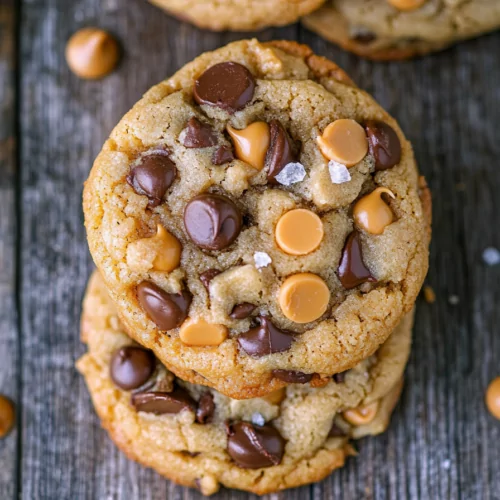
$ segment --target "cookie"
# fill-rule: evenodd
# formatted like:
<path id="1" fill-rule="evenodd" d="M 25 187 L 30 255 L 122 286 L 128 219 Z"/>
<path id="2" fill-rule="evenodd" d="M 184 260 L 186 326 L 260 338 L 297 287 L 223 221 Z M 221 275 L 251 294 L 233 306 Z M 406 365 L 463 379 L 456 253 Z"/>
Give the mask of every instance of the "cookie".
<path id="1" fill-rule="evenodd" d="M 182 20 L 193 24 L 201 28 L 217 31 L 229 30 L 236 31 L 253 31 L 272 26 L 282 26 L 296 22 L 299 18 L 311 12 L 321 6 L 326 0 L 190 0 L 149 0 L 154 4 Z"/>
<path id="2" fill-rule="evenodd" d="M 443 49 L 461 40 L 471 38 L 496 29 L 500 26 L 500 2 L 493 0 L 328 0 L 323 7 L 307 16 L 303 20 L 304 25 L 321 36 L 361 56 L 377 60 L 393 60 L 410 58 Z"/>
<path id="3" fill-rule="evenodd" d="M 221 485 L 263 494 L 321 480 L 333 470 L 343 466 L 347 456 L 354 454 L 349 440 L 384 432 L 401 390 L 403 372 L 410 351 L 412 316 L 408 315 L 374 356 L 362 362 L 351 370 L 330 380 L 321 388 L 293 384 L 261 399 L 233 400 L 209 388 L 184 382 L 173 375 L 149 352 L 131 340 L 124 331 L 99 275 L 95 274 L 90 281 L 84 301 L 81 328 L 83 341 L 88 344 L 88 352 L 76 364 L 84 376 L 102 424 L 114 441 L 128 457 L 183 485 L 199 488 L 205 494 L 213 494 Z"/>
<path id="4" fill-rule="evenodd" d="M 316 384 L 335 373 L 346 371 L 375 352 L 413 305 L 427 271 L 429 234 L 427 207 L 420 201 L 419 177 L 412 150 L 396 123 L 368 94 L 356 88 L 339 67 L 294 42 L 261 43 L 254 40 L 236 42 L 199 58 L 150 91 L 119 123 L 97 158 L 84 190 L 84 208 L 89 247 L 127 330 L 135 340 L 152 351 L 179 378 L 212 387 L 235 399 L 259 397 L 298 380 Z"/>

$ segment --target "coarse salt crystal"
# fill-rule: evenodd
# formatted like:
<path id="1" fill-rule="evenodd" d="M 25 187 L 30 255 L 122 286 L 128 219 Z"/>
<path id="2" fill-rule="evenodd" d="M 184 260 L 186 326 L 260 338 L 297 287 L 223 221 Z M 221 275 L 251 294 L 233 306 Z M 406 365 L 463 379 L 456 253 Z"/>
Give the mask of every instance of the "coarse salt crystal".
<path id="1" fill-rule="evenodd" d="M 265 424 L 266 422 L 264 416 L 259 413 L 255 412 L 257 413 L 252 414 L 251 420 L 253 424 L 260 426 L 266 425 Z"/>
<path id="2" fill-rule="evenodd" d="M 340 184 L 351 181 L 351 176 L 347 167 L 344 165 L 334 161 L 335 160 L 331 160 L 328 165 L 330 176 L 333 184 Z"/>
<path id="3" fill-rule="evenodd" d="M 254 259 L 256 267 L 258 268 L 262 268 L 268 266 L 272 261 L 271 257 L 266 253 L 264 252 L 256 252 L 254 255 Z"/>
<path id="4" fill-rule="evenodd" d="M 483 260 L 487 265 L 492 266 L 496 265 L 500 263 L 500 251 L 497 249 L 493 247 L 487 247 L 483 252 L 482 256 Z"/>
<path id="5" fill-rule="evenodd" d="M 303 181 L 306 175 L 306 172 L 304 167 L 301 163 L 297 162 L 293 162 L 287 164 L 275 178 L 280 184 L 287 186 Z"/>

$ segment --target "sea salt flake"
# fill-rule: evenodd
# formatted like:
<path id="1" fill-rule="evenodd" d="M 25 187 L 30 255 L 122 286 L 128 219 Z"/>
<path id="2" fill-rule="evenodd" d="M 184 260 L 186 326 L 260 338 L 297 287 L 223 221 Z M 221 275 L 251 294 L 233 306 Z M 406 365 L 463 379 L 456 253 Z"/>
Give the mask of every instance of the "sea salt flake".
<path id="1" fill-rule="evenodd" d="M 268 266 L 272 261 L 271 257 L 266 253 L 264 252 L 256 252 L 254 255 L 254 259 L 256 267 L 258 268 L 262 268 Z"/>
<path id="2" fill-rule="evenodd" d="M 450 469 L 451 465 L 451 461 L 448 459 L 447 459 L 442 462 L 442 467 L 446 470 Z"/>
<path id="3" fill-rule="evenodd" d="M 253 413 L 251 419 L 252 423 L 256 425 L 261 426 L 265 425 L 266 422 L 265 419 L 262 414 L 261 414 L 257 412 L 255 413 Z"/>
<path id="4" fill-rule="evenodd" d="M 351 176 L 347 167 L 344 165 L 334 161 L 335 160 L 331 160 L 328 165 L 330 176 L 333 184 L 340 184 L 351 181 Z"/>
<path id="5" fill-rule="evenodd" d="M 293 162 L 287 164 L 275 178 L 280 184 L 287 186 L 303 181 L 306 175 L 306 172 L 304 167 L 301 163 L 297 162 Z"/>
<path id="6" fill-rule="evenodd" d="M 487 247 L 483 252 L 482 256 L 483 260 L 488 266 L 492 266 L 496 265 L 500 263 L 500 251 L 497 249 L 493 247 Z"/>

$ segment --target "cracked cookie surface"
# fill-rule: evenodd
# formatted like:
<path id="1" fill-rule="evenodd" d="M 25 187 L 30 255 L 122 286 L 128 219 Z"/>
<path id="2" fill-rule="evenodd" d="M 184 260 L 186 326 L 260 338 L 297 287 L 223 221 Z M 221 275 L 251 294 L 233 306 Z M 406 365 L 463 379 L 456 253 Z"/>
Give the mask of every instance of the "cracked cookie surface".
<path id="1" fill-rule="evenodd" d="M 412 150 L 395 121 L 366 93 L 356 88 L 339 67 L 294 42 L 260 43 L 254 40 L 237 42 L 200 57 L 154 88 L 119 122 L 97 159 L 84 189 L 84 209 L 90 250 L 129 333 L 182 379 L 212 387 L 236 399 L 259 397 L 282 387 L 298 377 L 315 386 L 333 374 L 347 370 L 374 353 L 407 312 L 411 310 L 428 268 L 429 198 L 421 205 L 418 173 Z M 296 240 L 293 227 L 302 225 L 304 212 L 323 232 L 313 243 Z M 362 203 L 378 187 L 392 193 L 377 203 Z M 379 221 L 379 212 L 384 214 L 382 234 L 373 234 L 373 214 Z M 367 216 L 360 225 L 353 220 L 353 210 Z"/>
<path id="2" fill-rule="evenodd" d="M 428 0 L 424 1 L 382 0 L 328 0 L 324 6 L 304 18 L 303 23 L 310 29 L 327 39 L 361 56 L 381 60 L 406 59 L 443 49 L 459 41 L 478 36 L 500 27 L 500 3 L 495 0 Z M 406 6 L 413 3 L 415 7 L 408 10 L 398 9 L 396 5 Z"/>
<path id="3" fill-rule="evenodd" d="M 98 273 L 93 273 L 84 299 L 81 326 L 82 341 L 88 345 L 88 351 L 77 363 L 77 368 L 85 377 L 94 405 L 103 425 L 114 441 L 127 456 L 186 486 L 197 487 L 205 494 L 215 493 L 220 485 L 264 494 L 320 480 L 333 470 L 342 466 L 352 450 L 348 440 L 381 433 L 386 429 L 401 390 L 403 372 L 410 352 L 412 315 L 408 314 L 376 354 L 320 388 L 293 384 L 266 397 L 241 401 L 231 399 L 209 388 L 191 384 L 175 378 L 150 352 L 141 348 L 126 334 Z M 256 433 L 265 451 L 273 452 L 269 435 L 280 441 L 271 458 L 275 460 L 267 464 L 268 455 L 260 447 L 252 448 L 238 432 L 245 426 L 247 431 Z"/>

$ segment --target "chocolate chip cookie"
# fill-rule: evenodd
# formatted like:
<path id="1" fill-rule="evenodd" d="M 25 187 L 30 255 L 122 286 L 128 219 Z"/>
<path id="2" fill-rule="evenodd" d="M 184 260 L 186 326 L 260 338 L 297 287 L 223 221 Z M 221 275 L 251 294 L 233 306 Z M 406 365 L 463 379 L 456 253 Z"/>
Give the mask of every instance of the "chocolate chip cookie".
<path id="1" fill-rule="evenodd" d="M 500 2 L 493 0 L 328 0 L 324 6 L 303 19 L 305 26 L 327 39 L 361 56 L 379 60 L 405 59 L 440 50 L 462 40 L 473 37 L 500 28 Z"/>
<path id="2" fill-rule="evenodd" d="M 123 330 L 114 307 L 98 274 L 94 274 L 90 281 L 84 302 L 81 327 L 83 341 L 88 344 L 88 352 L 77 363 L 78 370 L 84 375 L 96 409 L 110 436 L 128 457 L 154 469 L 165 476 L 184 485 L 198 488 L 206 495 L 216 492 L 220 485 L 264 494 L 320 480 L 333 470 L 342 466 L 347 457 L 354 452 L 348 441 L 367 435 L 377 434 L 385 430 L 401 389 L 403 372 L 410 350 L 412 315 L 407 316 L 376 354 L 345 373 L 339 374 L 319 388 L 293 384 L 263 398 L 240 401 L 231 399 L 209 388 L 184 382 L 173 375 L 156 359 L 153 353 L 132 341 Z"/>
<path id="3" fill-rule="evenodd" d="M 318 384 L 373 354 L 412 307 L 427 271 L 429 235 L 428 195 L 424 206 L 418 196 L 423 193 L 411 147 L 396 123 L 370 96 L 357 88 L 337 65 L 313 54 L 309 48 L 292 42 L 261 43 L 253 40 L 237 42 L 194 60 L 169 79 L 152 88 L 119 123 L 96 160 L 84 190 L 84 209 L 90 250 L 131 337 L 154 353 L 180 379 L 209 386 L 235 399 L 258 397 L 295 382 Z"/>
<path id="4" fill-rule="evenodd" d="M 238 31 L 250 31 L 257 30 L 272 26 L 281 26 L 295 22 L 301 17 L 313 11 L 323 4 L 325 0 L 200 0 L 149 0 L 154 4 L 182 20 L 196 25 L 201 28 L 217 31 L 227 30 Z"/>

